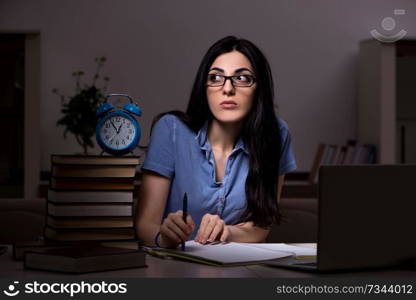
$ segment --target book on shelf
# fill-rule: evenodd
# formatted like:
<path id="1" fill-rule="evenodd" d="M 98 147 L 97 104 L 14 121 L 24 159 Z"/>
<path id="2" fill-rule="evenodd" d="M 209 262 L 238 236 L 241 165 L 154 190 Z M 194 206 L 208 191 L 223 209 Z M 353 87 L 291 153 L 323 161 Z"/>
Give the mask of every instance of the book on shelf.
<path id="1" fill-rule="evenodd" d="M 115 177 L 124 178 L 135 177 L 136 171 L 136 165 L 76 165 L 52 164 L 52 176 L 57 178 L 58 177 L 94 177 L 98 178 Z"/>
<path id="2" fill-rule="evenodd" d="M 376 147 L 371 144 L 360 144 L 353 140 L 349 140 L 346 146 L 344 146 L 320 143 L 316 151 L 312 166 L 310 170 L 308 181 L 311 184 L 317 184 L 319 173 L 319 169 L 321 165 L 342 165 L 365 164 L 371 164 L 376 162 Z"/>
<path id="3" fill-rule="evenodd" d="M 318 146 L 311 169 L 308 180 L 310 184 L 316 184 L 318 180 L 319 172 L 320 167 L 323 165 L 327 165 L 334 164 L 335 160 L 339 158 L 338 157 L 340 152 L 339 146 L 336 145 L 320 143 Z"/>
<path id="4" fill-rule="evenodd" d="M 62 204 L 55 204 L 51 202 L 47 202 L 47 211 L 49 215 L 54 216 L 133 216 L 133 205 L 129 203 L 108 203 L 102 204 L 98 203 L 90 204 L 92 203 Z"/>
<path id="5" fill-rule="evenodd" d="M 134 190 L 135 187 L 134 178 L 80 178 L 74 177 L 62 178 L 58 178 L 52 177 L 50 181 L 50 188 L 56 190 Z"/>
<path id="6" fill-rule="evenodd" d="M 376 149 L 375 145 L 369 144 L 358 144 L 357 147 L 356 152 L 353 159 L 353 164 L 370 164 L 375 163 L 375 159 Z"/>
<path id="7" fill-rule="evenodd" d="M 339 154 L 335 162 L 335 164 L 340 165 L 344 164 L 345 157 L 347 148 L 346 146 L 341 146 L 340 149 Z"/>
<path id="8" fill-rule="evenodd" d="M 99 246 L 80 246 L 60 248 L 31 250 L 26 252 L 24 258 L 24 268 L 61 272 L 74 273 L 83 273 L 105 271 L 141 267 L 145 267 L 145 253 L 140 250 L 135 250 L 122 248 Z"/>
<path id="9" fill-rule="evenodd" d="M 64 190 L 56 190 L 48 189 L 47 196 L 47 201 L 55 203 L 101 203 L 112 202 L 129 203 L 133 203 L 133 191 L 104 191 Z"/>
<path id="10" fill-rule="evenodd" d="M 131 217 L 75 217 L 56 217 L 48 215 L 46 220 L 46 224 L 50 227 L 57 229 L 68 229 L 91 228 L 129 228 L 134 226 L 133 218 Z"/>
<path id="11" fill-rule="evenodd" d="M 328 144 L 326 148 L 328 149 L 326 159 L 321 163 L 324 165 L 332 165 L 334 162 L 335 157 L 338 146 L 330 144 L 329 146 Z"/>
<path id="12" fill-rule="evenodd" d="M 143 247 L 146 252 L 159 256 L 169 256 L 196 262 L 216 266 L 231 266 L 255 264 L 264 263 L 268 261 L 289 257 L 298 257 L 300 260 L 305 255 L 311 256 L 316 255 L 316 249 L 292 246 L 285 244 L 249 243 L 237 243 L 233 242 L 225 243 L 214 243 L 202 245 L 193 241 L 187 241 L 185 244 L 185 252 L 178 249 L 153 248 Z"/>
<path id="13" fill-rule="evenodd" d="M 140 156 L 124 156 L 120 157 L 110 156 L 88 155 L 63 155 L 51 154 L 51 163 L 54 164 L 79 165 L 131 165 L 136 166 L 140 164 Z"/>
<path id="14" fill-rule="evenodd" d="M 317 178 L 320 165 L 321 166 L 326 146 L 325 144 L 321 143 L 318 146 L 313 162 L 313 165 L 312 165 L 309 177 L 309 183 L 313 184 L 317 182 Z"/>
<path id="15" fill-rule="evenodd" d="M 135 228 L 97 228 L 63 229 L 56 229 L 46 226 L 44 232 L 45 238 L 53 240 L 62 241 L 95 241 L 118 240 L 128 240 L 135 239 Z"/>

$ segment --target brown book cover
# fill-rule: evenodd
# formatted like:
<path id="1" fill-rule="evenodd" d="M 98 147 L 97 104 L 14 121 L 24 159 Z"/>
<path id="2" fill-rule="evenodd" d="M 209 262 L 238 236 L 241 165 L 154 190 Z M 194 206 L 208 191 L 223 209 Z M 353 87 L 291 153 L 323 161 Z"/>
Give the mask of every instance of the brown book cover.
<path id="1" fill-rule="evenodd" d="M 132 217 L 59 217 L 47 216 L 46 222 L 48 226 L 57 229 L 68 229 L 91 228 L 129 228 L 133 227 L 134 223 Z"/>
<path id="2" fill-rule="evenodd" d="M 52 165 L 52 176 L 57 177 L 83 177 L 110 178 L 114 177 L 125 178 L 134 178 L 136 173 L 136 165 L 74 165 L 56 164 Z"/>
<path id="3" fill-rule="evenodd" d="M 145 267 L 145 255 L 143 251 L 122 248 L 99 246 L 78 246 L 76 247 L 32 250 L 25 253 L 24 262 L 25 268 L 36 269 L 51 271 L 73 273 L 83 273 L 104 271 L 130 268 Z"/>
<path id="4" fill-rule="evenodd" d="M 91 229 L 87 228 L 77 229 L 56 229 L 46 226 L 44 232 L 46 238 L 48 239 L 60 241 L 97 241 L 116 240 L 120 240 L 135 239 L 135 232 L 134 228 L 109 228 Z"/>
<path id="5" fill-rule="evenodd" d="M 88 155 L 63 155 L 51 154 L 51 160 L 52 164 L 83 165 L 132 165 L 137 166 L 140 162 L 140 156 L 124 156 L 120 157 L 110 156 Z"/>
<path id="6" fill-rule="evenodd" d="M 133 240 L 128 240 L 112 241 L 108 241 L 100 242 L 101 245 L 109 247 L 116 247 L 121 248 L 132 249 L 136 250 L 140 249 L 139 240 L 135 240 L 131 239 Z"/>
<path id="7" fill-rule="evenodd" d="M 48 189 L 47 198 L 49 202 L 58 203 L 109 203 L 113 202 L 124 203 L 133 203 L 133 191 L 88 191 L 68 190 L 70 191 L 62 190 L 56 190 Z"/>
<path id="8" fill-rule="evenodd" d="M 25 252 L 38 249 L 50 249 L 60 247 L 70 247 L 79 246 L 81 242 L 83 244 L 94 245 L 100 245 L 99 241 L 85 241 L 80 242 L 78 241 L 75 242 L 71 241 L 67 241 L 63 242 L 61 241 L 47 240 L 23 240 L 17 241 L 13 244 L 13 256 L 15 260 L 23 260 Z"/>
<path id="9" fill-rule="evenodd" d="M 133 178 L 58 178 L 52 177 L 50 183 L 50 188 L 57 190 L 134 190 L 135 187 Z"/>
<path id="10" fill-rule="evenodd" d="M 59 216 L 71 216 L 77 217 L 85 216 L 83 217 L 92 216 L 133 216 L 133 205 L 130 203 L 102 203 L 104 204 L 96 203 L 58 204 L 48 202 L 47 205 L 47 212 L 49 215 L 58 217 Z"/>

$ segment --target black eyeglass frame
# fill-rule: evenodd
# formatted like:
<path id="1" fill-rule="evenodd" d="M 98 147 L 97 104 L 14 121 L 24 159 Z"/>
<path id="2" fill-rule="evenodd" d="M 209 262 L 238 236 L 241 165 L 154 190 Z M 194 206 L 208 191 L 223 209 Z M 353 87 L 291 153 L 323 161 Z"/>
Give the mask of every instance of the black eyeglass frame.
<path id="1" fill-rule="evenodd" d="M 252 75 L 248 74 L 242 74 L 230 76 L 220 75 L 222 74 L 208 74 L 207 79 L 207 84 L 205 84 L 209 87 L 219 87 L 224 86 L 227 80 L 229 79 L 233 87 L 249 87 L 253 86 L 256 82 L 256 78 Z M 240 85 L 235 85 L 235 82 L 232 80 L 240 76 L 246 76 L 252 78 L 252 83 L 249 85 L 242 86 Z M 208 84 L 208 77 L 211 75 L 213 75 L 218 76 L 224 78 L 224 80 L 222 84 L 216 85 L 212 85 Z"/>

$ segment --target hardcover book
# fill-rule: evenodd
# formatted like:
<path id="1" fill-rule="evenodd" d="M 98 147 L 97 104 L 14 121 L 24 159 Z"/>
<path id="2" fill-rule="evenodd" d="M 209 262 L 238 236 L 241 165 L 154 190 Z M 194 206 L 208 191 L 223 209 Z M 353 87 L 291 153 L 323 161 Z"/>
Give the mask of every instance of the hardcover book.
<path id="1" fill-rule="evenodd" d="M 134 228 L 113 228 L 109 229 L 105 228 L 95 229 L 84 228 L 76 230 L 67 229 L 59 229 L 59 230 L 46 226 L 45 229 L 45 237 L 49 239 L 60 241 L 95 241 L 116 240 L 120 240 L 135 239 L 135 232 Z"/>
<path id="2" fill-rule="evenodd" d="M 83 165 L 139 165 L 140 161 L 139 160 L 140 156 L 125 156 L 121 157 L 109 156 L 87 155 L 57 155 L 53 154 L 51 157 L 52 164 L 65 164 L 78 165 L 76 164 Z"/>
<path id="3" fill-rule="evenodd" d="M 52 166 L 52 176 L 57 177 L 94 177 L 98 178 L 105 177 L 103 178 L 113 177 L 117 177 L 121 178 L 128 177 L 135 177 L 136 171 L 136 165 L 104 165 L 60 165 L 56 164 Z"/>
<path id="4" fill-rule="evenodd" d="M 50 183 L 50 188 L 58 190 L 134 190 L 135 187 L 134 182 L 134 178 L 82 178 L 72 177 L 58 178 L 52 177 Z"/>
<path id="5" fill-rule="evenodd" d="M 139 250 L 112 247 L 98 246 L 78 246 L 76 247 L 32 250 L 25 253 L 24 262 L 25 268 L 45 270 L 50 271 L 74 273 L 82 273 L 104 271 L 130 268 L 145 267 L 145 253 Z"/>
<path id="6" fill-rule="evenodd" d="M 54 216 L 132 216 L 133 213 L 132 208 L 132 204 L 124 203 L 117 203 L 111 204 L 107 203 L 103 204 L 55 204 L 49 202 L 47 206 L 47 210 L 49 215 Z"/>
<path id="7" fill-rule="evenodd" d="M 108 202 L 133 203 L 133 191 L 86 191 L 68 190 L 66 191 L 49 189 L 48 191 L 47 198 L 49 202 L 60 203 L 96 203 L 94 202 L 103 203 Z"/>
<path id="8" fill-rule="evenodd" d="M 57 229 L 65 229 L 88 228 L 122 228 L 133 227 L 134 223 L 132 217 L 59 217 L 47 216 L 46 222 L 48 226 Z"/>

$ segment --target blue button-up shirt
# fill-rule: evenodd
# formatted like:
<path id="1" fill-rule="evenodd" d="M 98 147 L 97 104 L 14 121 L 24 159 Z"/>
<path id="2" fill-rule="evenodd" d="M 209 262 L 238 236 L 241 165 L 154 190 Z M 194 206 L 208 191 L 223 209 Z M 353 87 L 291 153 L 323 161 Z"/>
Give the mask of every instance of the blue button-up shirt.
<path id="1" fill-rule="evenodd" d="M 164 214 L 164 218 L 171 212 L 182 210 L 182 201 L 185 191 L 188 196 L 188 211 L 197 226 L 190 239 L 193 239 L 198 230 L 202 217 L 207 213 L 219 215 L 227 224 L 236 224 L 246 207 L 245 183 L 249 168 L 248 152 L 241 138 L 237 142 L 236 146 L 228 158 L 222 183 L 216 181 L 214 154 L 207 136 L 207 124 L 201 128 L 197 134 L 188 127 L 179 119 L 172 115 L 165 115 L 154 125 L 147 154 L 142 168 L 153 171 L 172 180 Z M 296 169 L 291 140 L 287 125 L 283 120 L 278 119 L 281 134 L 282 156 L 280 160 L 279 176 Z"/>

